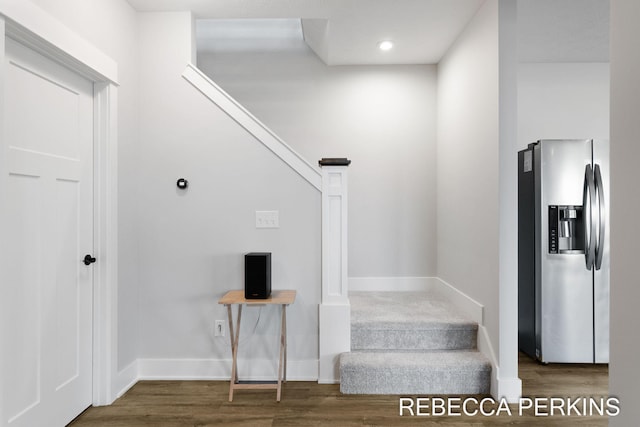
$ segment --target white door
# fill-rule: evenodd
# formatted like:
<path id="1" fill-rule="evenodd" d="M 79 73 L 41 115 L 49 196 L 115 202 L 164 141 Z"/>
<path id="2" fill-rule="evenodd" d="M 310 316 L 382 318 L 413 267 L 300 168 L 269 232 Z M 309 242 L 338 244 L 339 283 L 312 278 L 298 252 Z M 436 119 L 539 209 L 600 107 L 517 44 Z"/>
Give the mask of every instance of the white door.
<path id="1" fill-rule="evenodd" d="M 63 426 L 89 406 L 92 400 L 92 266 L 82 263 L 85 254 L 93 254 L 93 84 L 79 75 L 12 40 L 6 38 L 6 55 L 4 65 L 4 98 L 5 130 L 0 147 L 0 155 L 6 156 L 5 191 L 0 205 L 4 212 L 6 234 L 0 241 L 6 255 L 0 273 L 0 306 L 2 325 L 2 426 Z"/>

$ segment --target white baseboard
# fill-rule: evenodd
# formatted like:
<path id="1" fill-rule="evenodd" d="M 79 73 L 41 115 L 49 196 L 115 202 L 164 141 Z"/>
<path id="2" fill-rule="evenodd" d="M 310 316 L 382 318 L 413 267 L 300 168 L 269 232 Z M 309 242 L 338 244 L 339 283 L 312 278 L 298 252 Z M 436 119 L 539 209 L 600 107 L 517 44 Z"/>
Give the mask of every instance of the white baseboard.
<path id="1" fill-rule="evenodd" d="M 501 398 L 505 398 L 508 403 L 517 403 L 522 396 L 522 383 L 521 379 L 517 377 L 509 378 L 501 378 L 498 369 L 497 376 L 497 392 L 494 398 L 496 399 Z"/>
<path id="2" fill-rule="evenodd" d="M 463 313 L 472 320 L 481 325 L 483 324 L 483 316 L 484 306 L 475 300 L 438 277 L 349 277 L 348 281 L 349 291 L 435 291 L 445 296 Z"/>
<path id="3" fill-rule="evenodd" d="M 109 404 L 122 396 L 140 380 L 216 380 L 229 381 L 232 361 L 228 359 L 219 360 L 211 359 L 137 359 L 118 372 L 115 378 L 113 387 L 114 393 Z M 248 376 L 243 376 L 242 368 L 246 367 L 243 361 L 239 361 L 240 377 L 245 380 L 267 381 L 277 379 L 277 365 L 273 360 L 251 360 L 251 369 Z M 306 361 L 287 361 L 287 380 L 296 381 L 318 381 L 318 360 L 310 360 Z M 268 373 L 259 375 L 254 373 Z"/>
<path id="4" fill-rule="evenodd" d="M 349 291 L 420 291 L 429 289 L 433 282 L 439 280 L 437 277 L 348 277 L 348 287 Z"/>
<path id="5" fill-rule="evenodd" d="M 487 330 L 484 326 L 479 325 L 478 331 L 477 342 L 478 350 L 489 359 L 492 368 L 491 373 L 491 393 L 494 398 L 498 400 L 499 391 L 500 387 L 498 382 L 499 364 L 489 338 Z"/>
<path id="6" fill-rule="evenodd" d="M 480 325 L 484 325 L 484 306 L 480 303 L 443 280 L 439 278 L 435 278 L 435 280 L 432 284 L 433 288 L 432 289 L 445 295 L 458 309 L 472 320 Z"/>
<path id="7" fill-rule="evenodd" d="M 490 361 L 492 369 L 491 395 L 497 399 L 505 397 L 509 402 L 517 402 L 521 394 L 522 384 L 519 378 L 500 378 L 499 366 L 486 329 L 483 325 L 483 316 L 484 306 L 438 277 L 351 277 L 349 281 L 349 291 L 433 291 L 441 293 L 470 318 L 479 324 L 478 335 L 478 348 Z M 229 380 L 231 368 L 231 359 L 138 359 L 119 372 L 114 386 L 118 398 L 139 380 Z M 317 381 L 324 384 L 340 382 L 329 374 L 319 379 L 319 360 L 314 360 L 288 361 L 287 379 L 294 381 Z M 276 363 L 271 360 L 259 359 L 251 360 L 251 366 L 240 360 L 240 378 L 248 380 L 272 380 L 276 375 Z"/>
<path id="8" fill-rule="evenodd" d="M 232 363 L 231 359 L 138 359 L 138 366 L 139 380 L 220 380 L 229 381 Z M 277 361 L 260 359 L 248 361 L 239 361 L 239 376 L 241 380 L 263 381 L 274 380 L 277 376 Z M 298 381 L 318 381 L 318 360 L 289 361 L 287 363 L 287 380 Z"/>
<path id="9" fill-rule="evenodd" d="M 136 359 L 119 372 L 116 377 L 114 390 L 115 388 L 116 394 L 114 400 L 122 396 L 132 387 L 138 382 L 138 360 Z"/>

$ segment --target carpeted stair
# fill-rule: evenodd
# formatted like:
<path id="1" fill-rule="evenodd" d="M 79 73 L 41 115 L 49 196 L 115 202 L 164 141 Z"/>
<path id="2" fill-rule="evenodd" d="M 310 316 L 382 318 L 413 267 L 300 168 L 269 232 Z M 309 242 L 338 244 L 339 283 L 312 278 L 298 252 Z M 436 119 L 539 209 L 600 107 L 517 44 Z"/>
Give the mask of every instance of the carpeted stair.
<path id="1" fill-rule="evenodd" d="M 342 354 L 340 358 L 341 392 L 347 394 L 361 394 L 446 395 L 485 394 L 490 392 L 491 366 L 487 358 L 476 349 L 478 324 L 464 318 L 453 305 L 439 294 L 427 292 L 355 292 L 350 294 L 351 310 L 351 352 Z"/>

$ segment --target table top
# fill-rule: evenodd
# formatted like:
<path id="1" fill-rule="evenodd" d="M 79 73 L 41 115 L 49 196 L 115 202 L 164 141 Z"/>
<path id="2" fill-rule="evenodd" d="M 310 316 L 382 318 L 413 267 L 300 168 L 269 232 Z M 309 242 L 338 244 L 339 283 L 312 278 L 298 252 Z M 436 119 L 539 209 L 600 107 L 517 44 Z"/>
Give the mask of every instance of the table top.
<path id="1" fill-rule="evenodd" d="M 244 299 L 244 290 L 230 290 L 223 297 L 218 300 L 218 304 L 246 304 L 250 305 L 271 304 L 283 304 L 288 305 L 294 302 L 296 295 L 296 290 L 273 290 L 270 297 L 266 299 Z"/>

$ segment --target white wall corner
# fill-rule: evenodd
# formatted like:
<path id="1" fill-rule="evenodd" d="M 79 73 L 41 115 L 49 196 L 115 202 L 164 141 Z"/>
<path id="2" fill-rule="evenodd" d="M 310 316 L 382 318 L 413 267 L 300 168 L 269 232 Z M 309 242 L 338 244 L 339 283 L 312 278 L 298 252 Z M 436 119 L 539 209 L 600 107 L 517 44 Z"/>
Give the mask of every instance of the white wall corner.
<path id="1" fill-rule="evenodd" d="M 522 393 L 522 382 L 518 377 L 508 376 L 501 377 L 499 363 L 488 335 L 487 329 L 483 326 L 479 326 L 478 331 L 478 350 L 489 359 L 492 368 L 491 375 L 491 395 L 496 400 L 504 398 L 510 403 L 517 403 Z"/>
<path id="2" fill-rule="evenodd" d="M 329 54 L 327 38 L 328 19 L 302 19 L 301 21 L 304 40 L 318 58 L 324 62 L 324 64 L 329 65 Z"/>
<path id="3" fill-rule="evenodd" d="M 190 29 L 191 33 L 190 50 L 191 56 L 190 63 L 197 67 L 197 47 L 196 24 L 196 19 L 195 15 L 191 12 L 189 12 L 191 17 L 191 25 Z"/>
<path id="4" fill-rule="evenodd" d="M 138 370 L 138 360 L 136 359 L 124 368 L 117 373 L 114 382 L 115 398 L 118 398 L 122 396 L 132 387 L 137 383 L 139 379 Z"/>
<path id="5" fill-rule="evenodd" d="M 2 37 L 0 41 L 0 100 L 4 100 L 5 62 L 5 22 L 1 14 L 0 17 L 0 33 Z M 4 144 L 0 141 L 0 151 L 3 155 L 0 155 L 0 194 L 1 195 L 0 204 L 5 202 L 4 194 L 8 194 L 7 172 L 6 159 Z M 11 250 L 4 245 L 0 245 L 0 271 L 7 271 L 4 263 L 8 258 L 4 252 Z M 0 209 L 0 235 L 6 235 L 5 227 L 9 226 L 8 222 L 5 217 L 5 209 Z M 5 342 L 6 325 L 8 326 L 4 316 L 0 313 L 0 342 Z M 5 116 L 4 105 L 0 109 L 0 135 L 5 135 Z M 3 367 L 7 365 L 4 359 L 4 351 L 0 351 L 0 381 L 3 381 Z M 4 413 L 3 404 L 0 404 L 0 419 L 3 420 L 7 419 Z"/>
<path id="6" fill-rule="evenodd" d="M 402 277 L 348 277 L 348 287 L 350 292 L 369 291 L 378 291 L 382 292 L 393 291 L 424 291 L 432 289 L 438 285 L 438 278 L 434 277 L 417 277 L 406 276 Z"/>
<path id="7" fill-rule="evenodd" d="M 499 346 L 498 363 L 501 370 L 497 374 L 498 387 L 494 391 L 500 398 L 505 397 L 509 402 L 513 402 L 519 398 L 522 390 L 521 381 L 518 377 L 518 304 L 517 285 L 518 281 L 517 232 L 517 166 L 516 162 L 518 149 L 518 93 L 517 2 L 506 0 L 499 0 L 498 8 L 499 82 L 499 220 L 499 250 L 498 279 L 499 283 L 498 314 L 499 323 L 498 340 Z"/>

